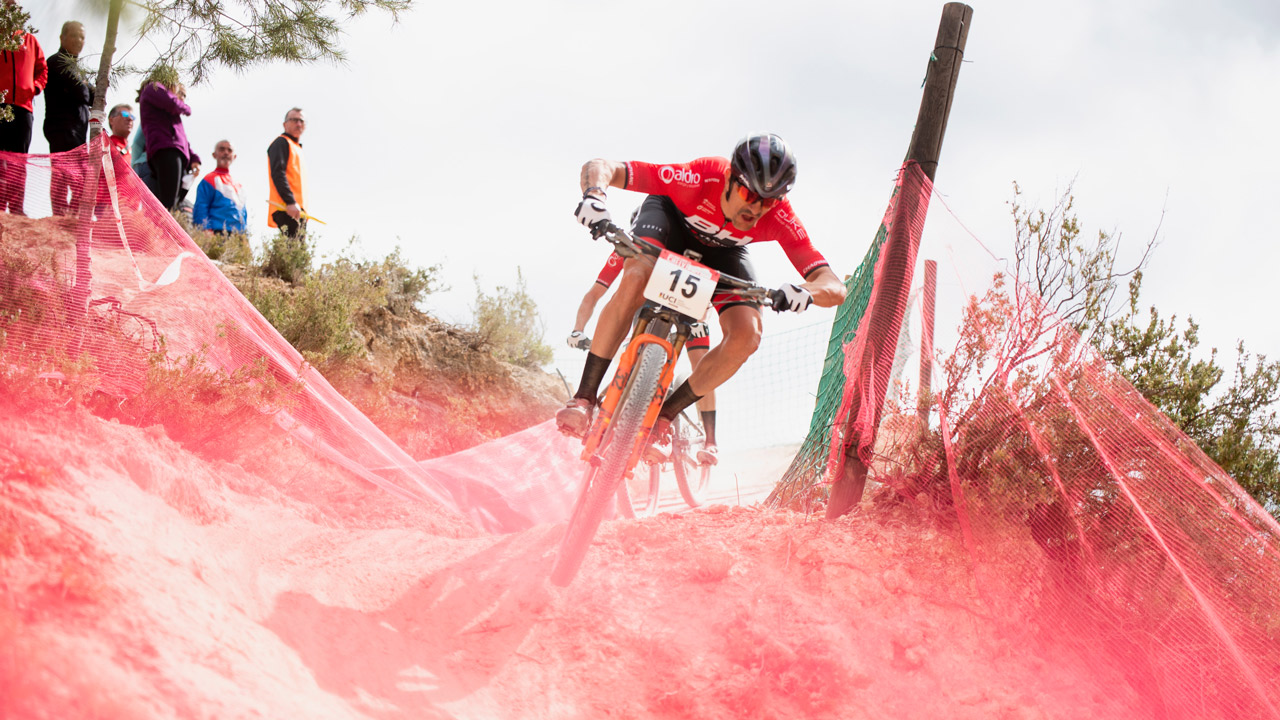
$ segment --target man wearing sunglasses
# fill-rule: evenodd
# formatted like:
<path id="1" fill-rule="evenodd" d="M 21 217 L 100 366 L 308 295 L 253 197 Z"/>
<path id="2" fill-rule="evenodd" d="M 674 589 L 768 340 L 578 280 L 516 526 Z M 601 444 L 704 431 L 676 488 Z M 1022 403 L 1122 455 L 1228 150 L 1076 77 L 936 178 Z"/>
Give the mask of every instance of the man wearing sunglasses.
<path id="1" fill-rule="evenodd" d="M 129 136 L 134 128 L 136 118 L 133 107 L 129 104 L 121 103 L 110 108 L 107 118 L 109 146 L 113 154 L 120 156 L 124 162 L 123 167 L 130 167 L 132 160 L 129 140 Z M 100 179 L 97 192 L 97 200 L 95 210 L 95 216 L 100 219 L 110 218 L 114 217 L 109 187 L 104 179 Z M 121 166 L 117 165 L 116 183 L 121 183 Z"/>
<path id="2" fill-rule="evenodd" d="M 108 127 L 110 131 L 109 140 L 114 151 L 122 156 L 127 162 L 131 162 L 131 155 L 129 141 L 129 136 L 134 128 L 136 117 L 132 106 L 128 104 L 117 104 L 111 108 L 108 114 Z"/>
<path id="3" fill-rule="evenodd" d="M 788 145 L 775 134 L 752 134 L 739 141 L 730 158 L 703 157 L 684 164 L 657 164 L 596 159 L 584 164 L 580 179 L 583 196 L 574 215 L 587 228 L 612 220 L 606 205 L 606 188 L 615 187 L 648 194 L 634 222 L 633 232 L 678 254 L 691 247 L 702 254 L 701 263 L 723 273 L 754 281 L 755 275 L 746 250 L 752 242 L 777 241 L 805 282 L 779 288 L 787 303 L 774 309 L 801 312 L 813 303 L 826 308 L 840 304 L 845 298 L 845 286 L 813 245 L 786 197 L 796 179 L 796 160 Z M 758 347 L 763 327 L 760 305 L 728 292 L 717 292 L 713 299 L 724 340 L 704 356 L 687 381 L 668 396 L 660 412 L 646 456 L 650 461 L 665 461 L 671 419 L 732 376 Z M 617 291 L 601 313 L 578 389 L 568 405 L 556 413 L 557 426 L 566 434 L 583 436 L 590 424 L 600 385 L 641 304 L 651 265 L 640 258 L 627 259 Z"/>

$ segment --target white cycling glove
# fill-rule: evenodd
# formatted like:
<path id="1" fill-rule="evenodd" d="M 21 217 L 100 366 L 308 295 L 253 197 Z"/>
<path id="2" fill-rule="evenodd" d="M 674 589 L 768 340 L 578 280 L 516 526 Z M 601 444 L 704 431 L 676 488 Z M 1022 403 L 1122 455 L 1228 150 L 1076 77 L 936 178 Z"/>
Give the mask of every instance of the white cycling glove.
<path id="1" fill-rule="evenodd" d="M 567 337 L 567 343 L 570 348 L 581 350 L 589 350 L 591 345 L 591 338 L 580 331 L 574 331 Z"/>
<path id="2" fill-rule="evenodd" d="M 611 216 L 605 204 L 605 200 L 590 194 L 585 194 L 575 210 L 575 218 L 584 226 L 593 231 L 593 238 L 596 234 L 595 229 L 603 223 L 611 222 Z"/>
<path id="3" fill-rule="evenodd" d="M 774 310 L 780 312 L 787 310 L 798 313 L 802 312 L 812 304 L 813 300 L 811 293 L 807 290 L 797 285 L 788 283 L 771 292 L 772 306 Z"/>

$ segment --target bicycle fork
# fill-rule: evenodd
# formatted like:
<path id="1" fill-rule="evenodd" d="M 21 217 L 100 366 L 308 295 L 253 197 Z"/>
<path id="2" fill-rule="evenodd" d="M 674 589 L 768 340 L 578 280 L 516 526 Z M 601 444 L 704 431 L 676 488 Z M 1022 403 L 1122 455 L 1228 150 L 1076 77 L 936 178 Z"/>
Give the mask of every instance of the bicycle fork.
<path id="1" fill-rule="evenodd" d="M 612 423 L 613 415 L 627 392 L 634 368 L 641 351 L 647 346 L 654 345 L 662 348 L 665 354 L 664 369 L 648 403 L 648 407 L 639 431 L 633 441 L 633 446 L 624 477 L 629 477 L 638 463 L 644 447 L 640 440 L 648 437 L 654 425 L 674 375 L 675 360 L 685 340 L 683 334 L 679 334 L 674 345 L 663 338 L 644 332 L 649 321 L 642 319 L 636 335 L 627 345 L 620 359 L 620 365 L 607 389 L 596 420 L 586 439 L 582 457 L 584 461 L 595 463 L 599 461 L 597 453 L 604 437 Z"/>

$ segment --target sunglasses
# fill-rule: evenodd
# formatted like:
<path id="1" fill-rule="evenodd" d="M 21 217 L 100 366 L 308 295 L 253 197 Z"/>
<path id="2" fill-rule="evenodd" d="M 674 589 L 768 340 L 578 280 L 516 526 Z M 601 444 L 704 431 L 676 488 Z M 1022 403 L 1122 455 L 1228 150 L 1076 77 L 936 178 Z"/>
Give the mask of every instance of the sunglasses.
<path id="1" fill-rule="evenodd" d="M 735 183 L 737 188 L 737 193 L 739 198 L 748 204 L 760 203 L 763 210 L 767 211 L 782 201 L 783 197 L 768 198 L 764 198 L 740 183 Z"/>
<path id="2" fill-rule="evenodd" d="M 118 116 L 127 119 L 132 119 L 135 117 L 134 114 L 128 111 L 122 111 L 118 113 Z"/>

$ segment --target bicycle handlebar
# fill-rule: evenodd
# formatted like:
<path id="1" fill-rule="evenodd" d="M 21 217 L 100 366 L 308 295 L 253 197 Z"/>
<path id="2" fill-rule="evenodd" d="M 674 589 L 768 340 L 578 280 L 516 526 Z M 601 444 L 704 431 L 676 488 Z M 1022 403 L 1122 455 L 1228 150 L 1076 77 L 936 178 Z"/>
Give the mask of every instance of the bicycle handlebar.
<path id="1" fill-rule="evenodd" d="M 604 239 L 613 244 L 620 257 L 628 258 L 644 255 L 658 257 L 665 248 L 644 238 L 634 236 L 626 230 L 611 222 L 601 222 L 590 228 L 594 237 Z M 767 289 L 748 280 L 721 273 L 717 284 L 733 288 L 736 294 L 744 298 L 760 301 L 765 305 L 778 309 L 785 306 L 785 299 L 781 297 L 781 291 Z"/>

